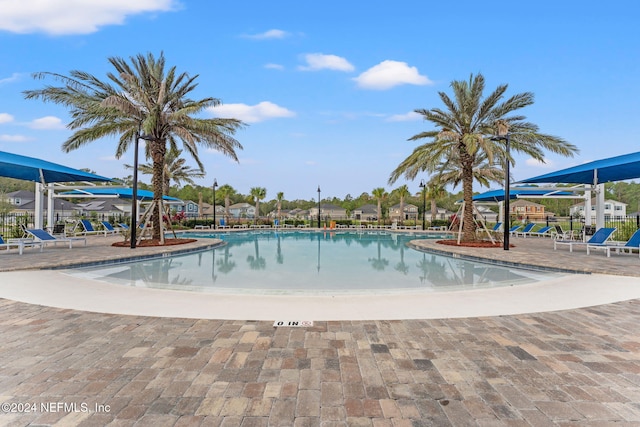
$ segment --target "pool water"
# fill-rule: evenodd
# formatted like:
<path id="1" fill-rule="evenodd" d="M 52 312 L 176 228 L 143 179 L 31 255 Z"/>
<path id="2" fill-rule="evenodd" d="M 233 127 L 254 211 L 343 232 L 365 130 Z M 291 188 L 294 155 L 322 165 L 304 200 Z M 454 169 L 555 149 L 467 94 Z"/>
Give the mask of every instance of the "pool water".
<path id="1" fill-rule="evenodd" d="M 558 275 L 554 273 L 509 268 L 457 259 L 418 251 L 407 247 L 407 242 L 428 237 L 411 233 L 319 231 L 249 231 L 221 233 L 188 233 L 196 238 L 221 238 L 226 244 L 215 249 L 160 259 L 68 270 L 67 274 L 121 285 L 201 292 L 283 294 L 312 293 L 374 293 L 419 291 L 447 291 L 518 285 L 545 280 Z"/>

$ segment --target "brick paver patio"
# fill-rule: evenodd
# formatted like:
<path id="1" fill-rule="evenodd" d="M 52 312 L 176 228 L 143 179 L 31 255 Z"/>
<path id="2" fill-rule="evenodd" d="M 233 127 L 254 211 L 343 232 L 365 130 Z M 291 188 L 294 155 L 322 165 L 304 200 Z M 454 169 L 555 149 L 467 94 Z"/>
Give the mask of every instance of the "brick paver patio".
<path id="1" fill-rule="evenodd" d="M 640 330 L 637 325 L 640 301 L 635 300 L 575 310 L 494 317 L 431 320 L 315 322 L 313 327 L 274 328 L 272 322 L 159 318 L 105 314 L 50 308 L 0 299 L 0 400 L 3 404 L 0 425 L 121 426 L 458 426 L 640 426 Z M 557 253 L 538 241 L 531 243 L 516 240 L 517 247 L 508 254 L 488 255 L 503 258 L 537 258 L 544 252 L 550 263 L 605 266 L 605 256 Z M 55 253 L 70 257 L 108 251 L 98 239 L 85 250 L 56 249 Z M 631 274 L 639 262 L 637 256 L 623 257 L 622 274 Z"/>

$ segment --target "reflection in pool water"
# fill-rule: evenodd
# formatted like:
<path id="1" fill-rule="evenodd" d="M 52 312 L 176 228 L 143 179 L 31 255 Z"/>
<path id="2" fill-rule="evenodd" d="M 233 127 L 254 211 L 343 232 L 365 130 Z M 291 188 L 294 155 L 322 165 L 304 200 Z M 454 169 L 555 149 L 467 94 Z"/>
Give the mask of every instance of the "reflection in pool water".
<path id="1" fill-rule="evenodd" d="M 69 274 L 123 285 L 203 292 L 263 293 L 280 294 L 311 293 L 339 293 L 425 291 L 446 291 L 526 284 L 558 276 L 552 273 L 508 268 L 473 262 L 417 251 L 406 246 L 408 241 L 427 237 L 420 235 L 382 232 L 298 231 L 250 231 L 246 232 L 197 234 L 196 237 L 222 238 L 227 244 L 216 249 L 160 259 L 70 270 Z"/>

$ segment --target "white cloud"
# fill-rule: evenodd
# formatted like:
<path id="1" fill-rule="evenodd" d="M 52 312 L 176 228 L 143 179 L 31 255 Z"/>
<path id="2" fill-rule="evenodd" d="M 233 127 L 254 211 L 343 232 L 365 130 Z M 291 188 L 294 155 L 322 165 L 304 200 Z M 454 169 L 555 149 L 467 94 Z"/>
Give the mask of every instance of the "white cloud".
<path id="1" fill-rule="evenodd" d="M 121 25 L 128 16 L 145 13 L 169 11 L 178 7 L 178 0 L 119 0 L 97 1 L 41 0 L 9 0 L 2 2 L 2 12 L 0 16 L 0 30 L 23 34 L 41 32 L 54 35 L 75 34 L 87 34 L 96 32 L 100 27 L 108 25 Z"/>
<path id="2" fill-rule="evenodd" d="M 317 53 L 303 55 L 307 65 L 298 67 L 299 70 L 308 71 L 316 71 L 326 69 L 349 72 L 355 69 L 353 65 L 349 63 L 346 59 L 335 55 L 327 55 L 319 53 Z"/>
<path id="3" fill-rule="evenodd" d="M 244 35 L 243 37 L 256 40 L 281 39 L 288 37 L 289 33 L 285 31 L 276 29 L 272 29 L 261 33 L 256 34 Z"/>
<path id="4" fill-rule="evenodd" d="M 398 114 L 389 116 L 386 120 L 386 121 L 391 122 L 397 122 L 416 121 L 421 120 L 423 117 L 419 114 L 413 111 L 412 111 L 405 114 Z"/>
<path id="5" fill-rule="evenodd" d="M 248 123 L 255 123 L 274 118 L 293 117 L 295 113 L 283 107 L 267 101 L 263 101 L 255 105 L 239 104 L 224 104 L 216 107 L 212 107 L 208 109 L 215 117 L 236 118 Z"/>
<path id="6" fill-rule="evenodd" d="M 27 137 L 22 135 L 14 135 L 0 134 L 0 141 L 11 142 L 25 142 L 30 140 L 31 139 Z"/>
<path id="7" fill-rule="evenodd" d="M 271 63 L 269 63 L 264 65 L 264 68 L 269 69 L 284 70 L 284 66 L 279 64 Z"/>
<path id="8" fill-rule="evenodd" d="M 553 166 L 553 162 L 550 161 L 546 159 L 545 158 L 545 162 L 542 162 L 536 159 L 532 158 L 529 158 L 525 161 L 526 165 L 533 167 L 546 169 L 554 167 Z"/>
<path id="9" fill-rule="evenodd" d="M 385 60 L 364 72 L 354 79 L 357 83 L 359 87 L 367 89 L 382 90 L 389 89 L 396 86 L 404 84 L 422 85 L 426 85 L 434 83 L 426 76 L 420 75 L 417 67 L 410 67 L 407 63 L 403 62 L 389 60 Z"/>
<path id="10" fill-rule="evenodd" d="M 0 85 L 11 83 L 19 80 L 21 76 L 21 73 L 13 73 L 10 77 L 4 78 L 0 78 Z"/>
<path id="11" fill-rule="evenodd" d="M 13 121 L 14 119 L 15 118 L 11 115 L 7 113 L 0 113 L 0 123 L 8 123 Z"/>
<path id="12" fill-rule="evenodd" d="M 28 126 L 34 129 L 45 130 L 56 130 L 65 129 L 65 127 L 60 119 L 56 117 L 52 116 L 46 116 L 41 118 L 33 120 Z"/>

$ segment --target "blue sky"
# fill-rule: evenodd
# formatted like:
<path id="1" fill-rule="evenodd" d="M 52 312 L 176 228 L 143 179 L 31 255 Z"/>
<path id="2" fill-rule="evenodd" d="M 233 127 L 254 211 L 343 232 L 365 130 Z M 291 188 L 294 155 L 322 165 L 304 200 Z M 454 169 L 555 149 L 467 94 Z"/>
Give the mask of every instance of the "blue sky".
<path id="1" fill-rule="evenodd" d="M 101 175 L 120 177 L 130 174 L 122 165 L 133 161 L 131 150 L 118 160 L 114 156 L 116 143 L 113 139 L 97 141 L 68 154 L 59 148 L 71 133 L 64 127 L 70 119 L 64 107 L 23 98 L 23 90 L 41 88 L 46 82 L 31 79 L 32 72 L 47 71 L 67 74 L 72 70 L 88 71 L 103 80 L 110 69 L 107 58 L 164 52 L 167 62 L 181 71 L 200 75 L 193 98 L 218 97 L 224 104 L 207 115 L 241 118 L 249 125 L 235 135 L 244 147 L 238 164 L 215 152 L 199 150 L 208 175 L 197 183 L 209 186 L 214 178 L 246 194 L 252 186 L 266 187 L 268 200 L 281 190 L 287 200 L 316 198 L 319 184 L 324 197 L 356 196 L 380 186 L 390 190 L 404 183 L 417 192 L 419 180 L 387 185 L 389 174 L 417 146 L 407 138 L 433 127 L 413 113 L 413 109 L 442 107 L 437 92 L 448 92 L 451 80 L 468 79 L 472 73 L 483 73 L 487 82 L 487 93 L 500 84 L 509 84 L 507 95 L 528 91 L 535 93 L 536 103 L 521 111 L 544 132 L 560 136 L 580 148 L 576 158 L 548 157 L 545 165 L 517 156 L 512 175 L 517 180 L 601 158 L 638 151 L 640 111 L 640 39 L 637 28 L 640 4 L 634 0 L 602 1 L 547 1 L 527 2 L 483 1 L 434 2 L 429 0 L 348 2 L 250 1 L 238 2 L 155 0 L 95 2 L 0 0 L 0 150 L 42 158 L 77 168 L 89 167 Z"/>

